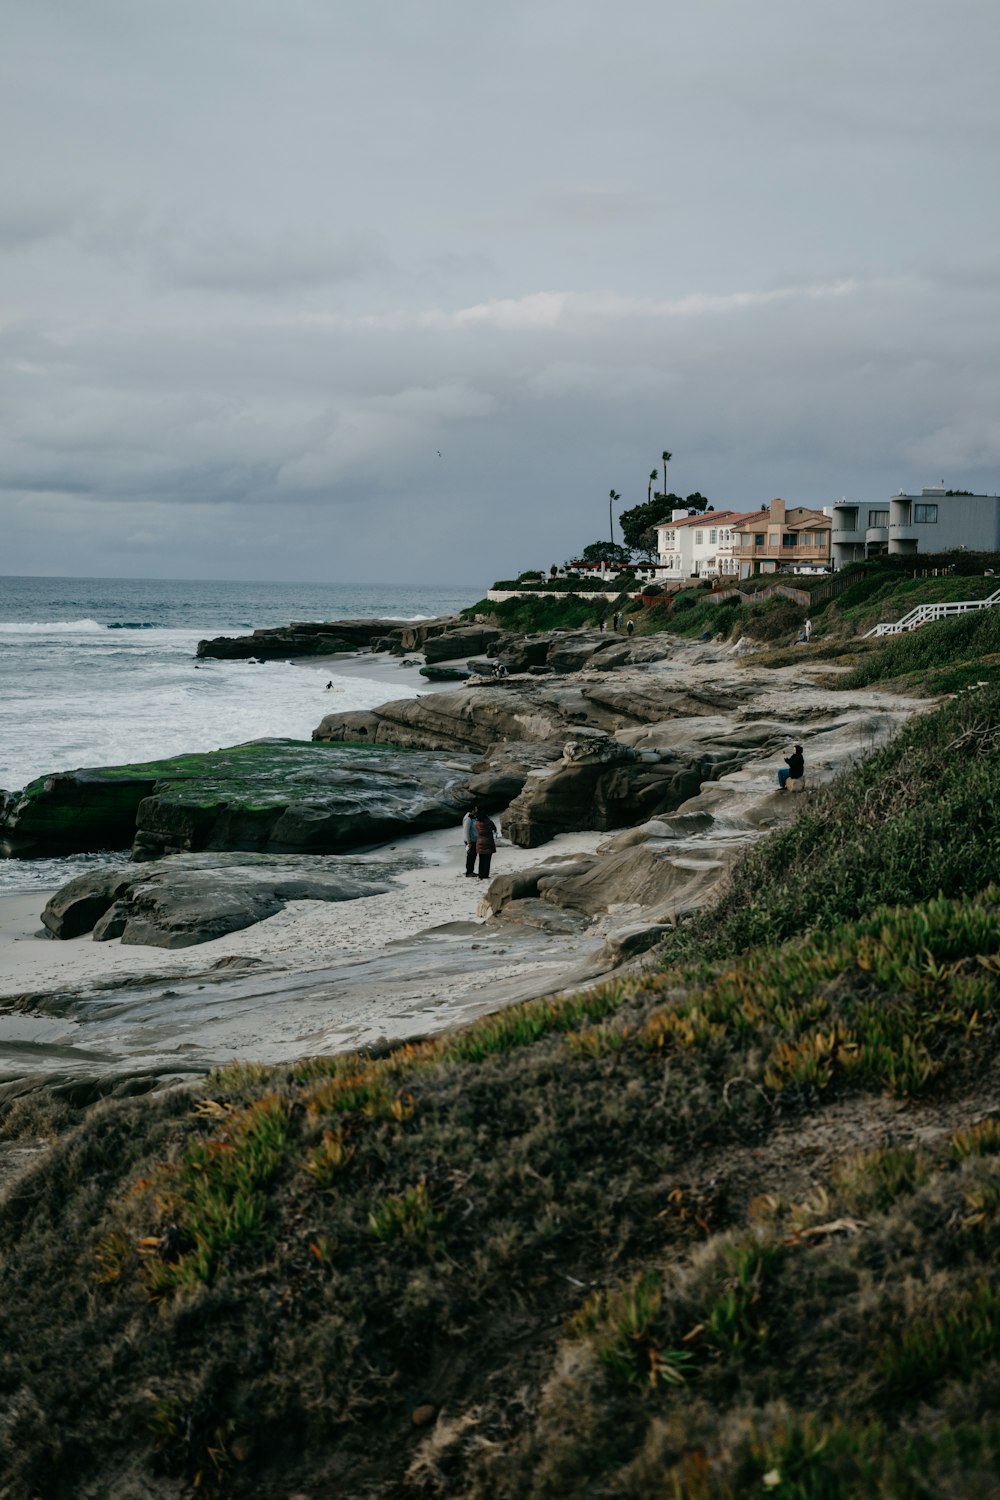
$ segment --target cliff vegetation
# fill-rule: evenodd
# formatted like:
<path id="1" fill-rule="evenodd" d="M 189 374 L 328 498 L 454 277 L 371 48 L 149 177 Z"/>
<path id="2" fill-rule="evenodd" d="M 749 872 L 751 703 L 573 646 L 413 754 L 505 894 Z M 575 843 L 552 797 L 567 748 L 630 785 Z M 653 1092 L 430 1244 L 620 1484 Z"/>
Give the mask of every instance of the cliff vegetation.
<path id="1" fill-rule="evenodd" d="M 50 1130 L 54 1146 L 9 1194 L 0 1223 L 0 1494 L 13 1497 L 248 1496 L 681 1497 L 687 1500 L 977 1497 L 1000 1484 L 1000 1300 L 993 1275 L 1000 1238 L 1000 839 L 1000 689 L 989 682 L 914 720 L 899 738 L 805 803 L 796 822 L 748 851 L 717 908 L 674 934 L 654 970 L 584 992 L 520 1004 L 436 1041 L 276 1068 L 230 1067 L 192 1089 L 97 1104 L 78 1119 L 64 1106 L 23 1105 L 7 1117 L 6 1132 Z M 956 624 L 949 648 L 962 663 L 977 642 Z"/>

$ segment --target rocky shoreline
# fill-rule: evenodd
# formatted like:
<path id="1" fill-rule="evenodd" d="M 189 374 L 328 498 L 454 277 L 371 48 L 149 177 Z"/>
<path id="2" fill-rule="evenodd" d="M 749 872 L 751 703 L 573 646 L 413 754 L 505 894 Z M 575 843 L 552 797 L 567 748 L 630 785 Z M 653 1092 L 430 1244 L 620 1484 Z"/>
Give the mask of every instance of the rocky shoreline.
<path id="1" fill-rule="evenodd" d="M 241 949 L 257 964 L 276 922 L 324 919 L 332 932 L 342 910 L 358 932 L 365 912 L 375 921 L 358 952 L 382 949 L 377 919 L 402 883 L 426 880 L 423 854 L 392 849 L 422 830 L 445 829 L 450 869 L 433 908 L 414 910 L 410 946 L 381 958 L 378 995 L 390 995 L 414 967 L 432 959 L 428 982 L 455 990 L 471 941 L 501 952 L 514 943 L 522 955 L 513 989 L 490 980 L 476 1004 L 485 1008 L 616 970 L 653 946 L 678 920 L 713 898 L 735 852 L 760 833 L 793 817 L 802 800 L 777 795 L 773 770 L 790 739 L 806 743 L 808 786 L 827 780 L 889 736 L 927 700 L 889 699 L 883 692 L 830 693 L 805 666 L 764 670 L 723 645 L 658 637 L 629 642 L 594 631 L 572 631 L 520 642 L 536 660 L 498 682 L 473 672 L 463 686 L 387 703 L 371 713 L 329 713 L 315 729 L 313 743 L 271 741 L 151 765 L 55 774 L 4 800 L 0 836 L 8 854 L 107 846 L 114 835 L 131 847 L 131 860 L 78 878 L 48 899 L 44 928 L 74 947 L 89 934 L 110 949 L 218 950 L 260 927 L 261 945 Z M 464 889 L 457 904 L 449 882 L 462 874 L 458 822 L 473 799 L 497 816 L 511 848 L 477 909 Z M 299 975 L 333 975 L 303 952 L 251 986 L 255 996 L 298 992 Z M 435 620 L 423 642 L 447 653 L 474 644 L 465 626 Z M 212 993 L 246 996 L 243 976 L 214 976 Z M 553 862 L 547 846 L 582 835 L 587 844 Z M 44 992 L 22 991 L 20 1015 L 45 1011 Z M 205 973 L 193 951 L 184 973 Z"/>

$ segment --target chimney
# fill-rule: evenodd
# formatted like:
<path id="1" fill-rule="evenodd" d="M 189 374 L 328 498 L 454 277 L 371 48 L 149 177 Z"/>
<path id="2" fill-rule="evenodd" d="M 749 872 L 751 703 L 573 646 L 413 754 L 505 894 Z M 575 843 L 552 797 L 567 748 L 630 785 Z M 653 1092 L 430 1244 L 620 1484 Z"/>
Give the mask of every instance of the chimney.
<path id="1" fill-rule="evenodd" d="M 778 526 L 783 527 L 785 523 L 785 503 L 783 499 L 775 498 L 770 502 L 770 519 L 772 523 Z"/>

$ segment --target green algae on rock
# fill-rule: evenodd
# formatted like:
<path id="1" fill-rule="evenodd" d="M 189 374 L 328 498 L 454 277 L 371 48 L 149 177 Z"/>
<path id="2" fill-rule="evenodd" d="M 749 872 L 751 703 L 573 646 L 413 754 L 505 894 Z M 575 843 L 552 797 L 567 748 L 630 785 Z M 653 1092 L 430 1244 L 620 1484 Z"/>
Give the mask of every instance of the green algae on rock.
<path id="1" fill-rule="evenodd" d="M 233 849 L 278 853 L 333 853 L 380 841 L 398 834 L 448 826 L 464 811 L 464 785 L 473 757 L 452 756 L 444 763 L 439 756 L 349 744 L 324 745 L 290 740 L 267 740 L 147 763 L 80 770 L 39 778 L 0 806 L 0 852 L 11 858 L 132 847 L 134 859 L 151 859 L 172 852 Z"/>

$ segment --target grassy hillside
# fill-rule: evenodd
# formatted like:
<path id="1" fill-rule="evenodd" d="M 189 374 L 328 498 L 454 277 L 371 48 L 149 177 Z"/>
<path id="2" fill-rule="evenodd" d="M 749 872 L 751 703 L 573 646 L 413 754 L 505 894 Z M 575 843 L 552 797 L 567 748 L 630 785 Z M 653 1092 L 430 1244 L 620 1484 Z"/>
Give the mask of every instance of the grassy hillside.
<path id="1" fill-rule="evenodd" d="M 890 681 L 931 694 L 956 692 L 979 683 L 1000 681 L 1000 609 L 991 608 L 925 624 L 915 631 L 880 639 L 877 648 L 860 660 L 850 673 L 842 678 L 840 686 L 850 688 Z"/>
<path id="2" fill-rule="evenodd" d="M 984 575 L 984 567 L 1000 561 L 994 554 L 964 555 L 964 573 L 912 577 L 912 571 L 887 559 L 875 559 L 852 570 L 848 587 L 836 598 L 815 600 L 807 606 L 777 595 L 759 602 L 732 597 L 715 603 L 700 582 L 645 605 L 624 595 L 614 602 L 590 599 L 584 594 L 512 599 L 498 605 L 484 599 L 463 612 L 463 617 L 488 616 L 506 628 L 524 631 L 596 625 L 620 607 L 634 617 L 638 635 L 665 632 L 696 640 L 706 633 L 734 640 L 744 636 L 764 646 L 782 647 L 793 644 L 808 614 L 813 624 L 812 655 L 835 655 L 860 647 L 860 638 L 877 623 L 899 619 L 917 604 L 984 598 L 994 591 L 999 577 Z M 827 577 L 780 576 L 755 579 L 762 588 L 780 582 L 821 597 L 830 582 Z M 922 568 L 930 569 L 933 559 L 926 559 Z"/>
<path id="3" fill-rule="evenodd" d="M 935 711 L 911 720 L 899 737 L 826 787 L 812 789 L 805 808 L 789 827 L 751 846 L 736 866 L 720 904 L 677 933 L 669 952 L 721 958 L 854 919 L 882 903 L 912 904 L 938 894 L 960 895 L 1000 877 L 1000 686 L 991 685 L 944 703 Z"/>
<path id="4" fill-rule="evenodd" d="M 273 1069 L 231 1067 L 195 1090 L 100 1104 L 60 1128 L 54 1149 L 16 1185 L 0 1216 L 0 1495 L 17 1500 L 122 1500 L 207 1494 L 270 1500 L 306 1496 L 603 1497 L 812 1500 L 983 1497 L 1000 1491 L 1000 1296 L 994 1287 L 1000 1216 L 1000 688 L 990 686 L 935 709 L 826 792 L 810 794 L 796 823 L 747 852 L 720 907 L 676 936 L 659 971 L 577 995 L 519 1005 L 430 1043 Z M 7 1117 L 8 1132 L 40 1128 L 28 1105 Z"/>

